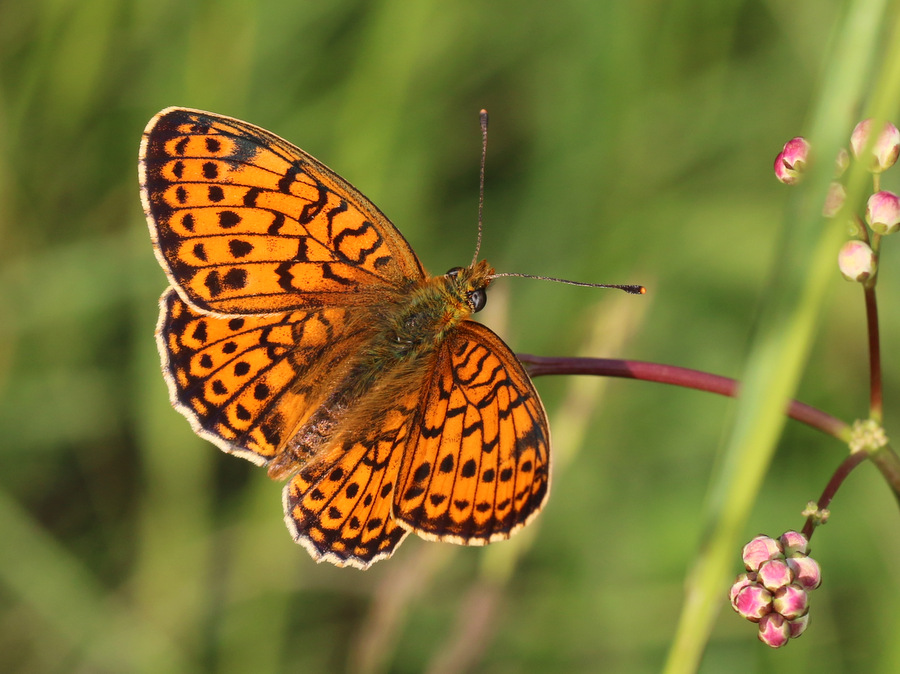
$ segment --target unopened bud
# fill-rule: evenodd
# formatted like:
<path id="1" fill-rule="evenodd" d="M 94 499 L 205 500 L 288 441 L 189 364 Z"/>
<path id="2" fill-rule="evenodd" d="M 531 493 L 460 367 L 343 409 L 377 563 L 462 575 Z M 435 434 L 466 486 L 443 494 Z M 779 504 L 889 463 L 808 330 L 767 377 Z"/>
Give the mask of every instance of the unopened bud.
<path id="1" fill-rule="evenodd" d="M 818 588 L 822 582 L 820 565 L 812 558 L 804 555 L 787 558 L 786 562 L 792 571 L 794 578 L 794 582 L 799 584 L 808 590 L 812 590 Z"/>
<path id="2" fill-rule="evenodd" d="M 771 611 L 773 598 L 772 593 L 756 583 L 753 583 L 743 588 L 737 595 L 732 605 L 735 611 L 739 613 L 744 618 L 753 622 L 758 622 L 760 619 Z"/>
<path id="3" fill-rule="evenodd" d="M 848 151 L 844 148 L 840 148 L 837 155 L 835 163 L 836 164 L 835 171 L 835 177 L 837 178 L 841 177 L 849 166 L 850 158 Z"/>
<path id="4" fill-rule="evenodd" d="M 757 571 L 764 562 L 780 557 L 782 553 L 781 543 L 768 536 L 760 535 L 755 537 L 744 546 L 742 553 L 742 559 L 748 571 Z"/>
<path id="5" fill-rule="evenodd" d="M 790 629 L 791 630 L 790 637 L 793 638 L 799 637 L 806 629 L 809 623 L 809 613 L 804 614 L 804 615 L 789 621 Z"/>
<path id="6" fill-rule="evenodd" d="M 807 613 L 809 598 L 807 591 L 803 588 L 796 584 L 791 584 L 780 588 L 773 594 L 773 610 L 782 615 L 789 620 L 795 619 Z"/>
<path id="7" fill-rule="evenodd" d="M 801 533 L 792 530 L 784 533 L 779 540 L 782 546 L 785 556 L 789 557 L 795 554 L 806 554 L 808 551 L 808 539 Z"/>
<path id="8" fill-rule="evenodd" d="M 746 572 L 739 575 L 734 582 L 730 589 L 729 597 L 733 607 L 737 610 L 735 602 L 738 595 L 746 586 L 753 584 L 756 580 L 756 574 L 751 572 L 749 573 Z"/>
<path id="9" fill-rule="evenodd" d="M 785 645 L 791 637 L 791 628 L 786 619 L 778 613 L 770 613 L 763 617 L 759 623 L 759 627 L 758 638 L 765 644 L 773 648 L 779 648 Z"/>
<path id="10" fill-rule="evenodd" d="M 823 208 L 823 215 L 829 218 L 834 217 L 840 210 L 843 205 L 846 198 L 846 190 L 843 184 L 835 181 L 830 184 Z"/>
<path id="11" fill-rule="evenodd" d="M 793 581 L 793 574 L 790 569 L 785 560 L 780 559 L 776 559 L 765 562 L 759 567 L 758 574 L 758 582 L 769 590 L 773 592 Z"/>
<path id="12" fill-rule="evenodd" d="M 874 232 L 884 235 L 892 233 L 900 229 L 900 198 L 895 194 L 889 191 L 879 191 L 869 197 L 865 214 L 866 221 Z"/>
<path id="13" fill-rule="evenodd" d="M 776 158 L 774 166 L 775 176 L 782 182 L 789 185 L 797 183 L 805 170 L 809 155 L 810 145 L 803 137 L 795 137 L 785 144 L 782 151 Z"/>
<path id="14" fill-rule="evenodd" d="M 874 252 L 864 241 L 852 240 L 845 243 L 840 250 L 838 258 L 839 268 L 843 276 L 849 281 L 861 282 L 865 281 L 875 273 L 877 262 Z"/>
<path id="15" fill-rule="evenodd" d="M 871 156 L 868 160 L 867 169 L 874 173 L 880 173 L 889 168 L 896 162 L 900 151 L 900 132 L 891 122 L 886 122 L 871 151 Z M 862 159 L 860 155 L 865 149 L 871 129 L 872 119 L 867 119 L 856 125 L 851 136 L 851 148 L 854 154 L 858 159 Z"/>

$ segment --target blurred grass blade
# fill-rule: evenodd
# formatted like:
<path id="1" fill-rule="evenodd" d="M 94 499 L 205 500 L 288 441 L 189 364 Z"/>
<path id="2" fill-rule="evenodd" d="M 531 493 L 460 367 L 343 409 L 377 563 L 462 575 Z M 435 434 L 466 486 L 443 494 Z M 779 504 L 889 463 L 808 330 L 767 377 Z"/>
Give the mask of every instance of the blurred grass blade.
<path id="1" fill-rule="evenodd" d="M 141 620 L 114 600 L 109 600 L 109 593 L 83 565 L 60 545 L 4 491 L 0 489 L 0 541 L 0 582 L 44 620 L 42 639 L 45 647 L 71 652 L 64 660 L 73 666 L 79 661 L 85 671 L 180 672 L 195 671 L 183 658 L 178 648 L 153 626 Z"/>
<path id="2" fill-rule="evenodd" d="M 846 235 L 842 217 L 826 222 L 820 214 L 834 170 L 830 159 L 847 140 L 856 120 L 853 113 L 867 94 L 863 89 L 879 47 L 879 32 L 885 20 L 885 0 L 859 0 L 850 5 L 826 68 L 821 94 L 806 133 L 820 158 L 790 203 L 783 226 L 784 233 L 770 292 L 746 366 L 733 427 L 708 500 L 703 538 L 696 563 L 688 576 L 684 607 L 666 668 L 666 672 L 695 672 L 716 616 L 723 603 L 729 578 L 736 569 L 744 527 L 771 460 L 784 423 L 783 407 L 795 390 L 807 358 L 826 290 L 836 276 L 836 253 Z M 856 162 L 849 178 L 847 204 L 857 204 L 866 177 Z M 773 139 L 773 156 L 780 140 Z"/>

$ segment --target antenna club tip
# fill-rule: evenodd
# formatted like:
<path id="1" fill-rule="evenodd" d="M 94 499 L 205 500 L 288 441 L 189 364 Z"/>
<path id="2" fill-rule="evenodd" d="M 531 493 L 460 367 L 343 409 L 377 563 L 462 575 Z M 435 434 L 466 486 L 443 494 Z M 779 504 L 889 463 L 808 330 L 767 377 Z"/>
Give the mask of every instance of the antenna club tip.
<path id="1" fill-rule="evenodd" d="M 641 285 L 614 285 L 609 287 L 611 287 L 620 289 L 630 294 L 637 294 L 641 295 L 646 294 L 647 291 L 645 287 Z"/>

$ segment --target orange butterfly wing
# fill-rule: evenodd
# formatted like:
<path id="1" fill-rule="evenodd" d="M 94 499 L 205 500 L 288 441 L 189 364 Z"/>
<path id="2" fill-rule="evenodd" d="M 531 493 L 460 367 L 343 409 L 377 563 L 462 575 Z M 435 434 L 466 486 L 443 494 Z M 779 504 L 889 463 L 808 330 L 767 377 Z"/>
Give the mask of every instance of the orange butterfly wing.
<path id="1" fill-rule="evenodd" d="M 274 458 L 296 429 L 323 400 L 340 372 L 340 363 L 356 350 L 368 333 L 349 317 L 347 308 L 339 307 L 250 316 L 223 317 L 200 313 L 186 304 L 171 287 L 163 294 L 157 336 L 163 369 L 173 406 L 187 417 L 195 431 L 224 450 L 262 465 Z"/>
<path id="2" fill-rule="evenodd" d="M 303 545 L 315 559 L 364 569 L 379 559 L 389 557 L 408 532 L 393 515 L 393 500 L 402 457 L 409 448 L 408 442 L 415 422 L 419 397 L 418 390 L 392 401 L 389 409 L 381 411 L 359 435 L 345 437 L 337 449 L 337 460 L 332 463 L 315 464 L 293 476 L 285 488 L 283 496 L 285 520 L 295 539 Z"/>
<path id="3" fill-rule="evenodd" d="M 229 314 L 271 313 L 313 306 L 342 306 L 370 303 L 377 288 L 396 289 L 426 277 L 420 263 L 402 235 L 374 205 L 342 178 L 302 150 L 267 131 L 238 120 L 190 109 L 168 108 L 152 119 L 142 137 L 139 166 L 142 199 L 156 253 L 170 280 L 183 299 L 201 311 Z"/>
<path id="4" fill-rule="evenodd" d="M 550 471 L 548 422 L 540 399 L 519 360 L 497 335 L 481 324 L 466 320 L 443 342 L 419 407 L 420 413 L 412 438 L 403 455 L 399 485 L 394 498 L 394 515 L 406 527 L 425 538 L 470 545 L 481 545 L 506 538 L 526 524 L 540 511 L 548 495 Z"/>

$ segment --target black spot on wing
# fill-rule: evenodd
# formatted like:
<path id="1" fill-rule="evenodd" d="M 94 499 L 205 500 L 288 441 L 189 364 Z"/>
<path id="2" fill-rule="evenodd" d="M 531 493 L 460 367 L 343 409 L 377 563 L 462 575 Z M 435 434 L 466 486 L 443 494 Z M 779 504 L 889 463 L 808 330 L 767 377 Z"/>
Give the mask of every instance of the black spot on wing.
<path id="1" fill-rule="evenodd" d="M 248 207 L 256 207 L 256 202 L 261 192 L 260 188 L 254 187 L 250 187 L 243 197 L 243 204 Z"/>
<path id="2" fill-rule="evenodd" d="M 245 287 L 247 282 L 247 272 L 245 269 L 237 268 L 232 268 L 226 273 L 222 279 L 223 284 L 231 290 L 239 290 Z"/>
<path id="3" fill-rule="evenodd" d="M 237 239 L 233 239 L 228 242 L 230 253 L 236 258 L 246 257 L 255 247 L 249 242 Z"/>
<path id="4" fill-rule="evenodd" d="M 220 227 L 224 229 L 232 228 L 241 223 L 241 217 L 236 212 L 228 210 L 223 210 L 218 213 L 218 222 Z"/>
<path id="5" fill-rule="evenodd" d="M 441 461 L 438 468 L 439 472 L 444 474 L 452 472 L 454 468 L 455 464 L 454 458 L 452 454 L 448 453 Z"/>
<path id="6" fill-rule="evenodd" d="M 213 270 L 208 273 L 204 281 L 204 285 L 209 291 L 211 296 L 214 297 L 218 296 L 222 290 L 222 283 L 219 275 L 217 271 Z"/>
<path id="7" fill-rule="evenodd" d="M 460 474 L 463 478 L 469 478 L 474 477 L 477 471 L 477 465 L 474 459 L 468 459 L 463 465 Z"/>

